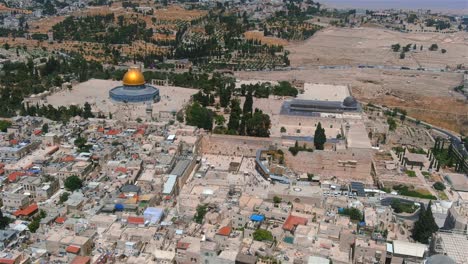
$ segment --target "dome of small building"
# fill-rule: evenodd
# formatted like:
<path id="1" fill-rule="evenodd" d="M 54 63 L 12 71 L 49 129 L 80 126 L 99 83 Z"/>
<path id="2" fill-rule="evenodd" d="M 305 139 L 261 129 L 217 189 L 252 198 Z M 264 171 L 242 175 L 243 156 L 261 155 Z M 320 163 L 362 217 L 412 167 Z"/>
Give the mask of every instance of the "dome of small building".
<path id="1" fill-rule="evenodd" d="M 439 254 L 429 257 L 426 261 L 426 264 L 456 264 L 456 262 L 451 258 L 445 255 Z"/>
<path id="2" fill-rule="evenodd" d="M 133 67 L 128 69 L 127 74 L 126 72 L 123 78 L 123 85 L 128 86 L 136 86 L 143 85 L 145 84 L 145 80 L 143 75 L 139 69 L 135 67 Z"/>
<path id="3" fill-rule="evenodd" d="M 349 96 L 345 98 L 343 102 L 343 105 L 348 107 L 352 107 L 356 106 L 357 102 L 352 96 Z"/>

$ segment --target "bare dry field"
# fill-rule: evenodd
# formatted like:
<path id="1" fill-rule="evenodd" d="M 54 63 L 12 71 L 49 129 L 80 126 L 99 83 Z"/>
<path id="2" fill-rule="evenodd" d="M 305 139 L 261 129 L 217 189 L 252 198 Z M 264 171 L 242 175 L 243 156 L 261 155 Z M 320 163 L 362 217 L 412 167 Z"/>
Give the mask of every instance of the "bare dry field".
<path id="1" fill-rule="evenodd" d="M 378 28 L 365 27 L 361 28 L 340 28 L 330 27 L 319 32 L 304 42 L 294 42 L 285 48 L 291 52 L 290 59 L 292 67 L 303 67 L 299 70 L 266 72 L 241 72 L 236 74 L 242 80 L 258 79 L 279 81 L 284 80 L 299 80 L 307 82 L 350 86 L 355 97 L 362 102 L 368 102 L 407 109 L 409 115 L 432 124 L 458 132 L 468 133 L 468 105 L 465 98 L 460 94 L 453 92 L 453 88 L 461 84 L 464 76 L 460 73 L 405 70 L 361 69 L 356 67 L 344 69 L 320 69 L 316 66 L 325 65 L 354 66 L 363 64 L 374 65 L 399 66 L 433 68 L 455 67 L 460 64 L 468 67 L 468 33 L 459 32 L 451 34 L 431 33 L 404 33 Z M 397 43 L 403 46 L 411 43 L 418 45 L 416 50 L 411 49 L 407 54 L 405 59 L 399 59 L 399 52 L 391 51 L 391 45 Z M 435 42 L 439 47 L 439 51 L 427 51 L 428 47 Z M 440 53 L 441 48 L 448 51 L 444 54 Z M 423 44 L 423 51 L 418 49 Z"/>
<path id="2" fill-rule="evenodd" d="M 415 67 L 434 67 L 441 68 L 447 66 L 455 67 L 458 64 L 468 64 L 468 33 L 459 32 L 451 34 L 429 33 L 404 33 L 383 29 L 366 27 L 358 28 L 340 28 L 330 27 L 319 32 L 304 42 L 293 43 L 285 48 L 291 52 L 290 56 L 291 66 L 330 65 L 357 65 L 361 64 L 406 66 Z M 403 46 L 410 44 L 417 44 L 417 49 L 413 51 L 408 52 L 405 59 L 399 59 L 399 52 L 392 52 L 391 45 L 397 43 Z M 428 47 L 435 42 L 439 47 L 439 51 L 429 51 Z M 444 54 L 440 53 L 441 48 L 448 51 Z M 418 49 L 423 44 L 423 51 Z"/>
<path id="3" fill-rule="evenodd" d="M 61 22 L 65 19 L 65 16 L 55 16 L 57 17 L 53 17 L 41 18 L 41 19 L 30 22 L 29 29 L 30 33 L 41 33 L 45 34 L 50 31 L 51 31 L 53 26 Z"/>
<path id="4" fill-rule="evenodd" d="M 284 71 L 260 72 L 242 72 L 236 73 L 237 77 L 244 80 L 257 79 L 278 81 L 283 80 L 302 80 L 306 82 L 334 84 L 339 85 L 350 85 L 353 95 L 362 102 L 369 102 L 407 109 L 408 114 L 422 120 L 457 132 L 464 131 L 468 132 L 468 106 L 462 96 L 451 90 L 462 82 L 463 74 L 455 73 L 439 73 L 415 71 L 384 70 L 372 69 L 325 69 L 309 68 L 311 69 Z"/>
<path id="5" fill-rule="evenodd" d="M 154 16 L 159 20 L 171 20 L 169 21 L 176 20 L 191 21 L 197 19 L 206 15 L 207 13 L 206 11 L 198 10 L 187 10 L 182 7 L 174 5 L 164 9 L 158 9 L 154 11 Z"/>

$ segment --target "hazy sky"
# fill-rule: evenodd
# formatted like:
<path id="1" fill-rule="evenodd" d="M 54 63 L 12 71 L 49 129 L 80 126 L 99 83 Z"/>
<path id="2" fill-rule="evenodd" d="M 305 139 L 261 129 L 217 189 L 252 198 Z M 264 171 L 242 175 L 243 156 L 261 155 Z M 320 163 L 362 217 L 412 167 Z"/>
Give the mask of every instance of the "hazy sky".
<path id="1" fill-rule="evenodd" d="M 319 0 L 319 2 L 333 6 L 342 7 L 369 8 L 368 9 L 390 8 L 413 9 L 420 9 L 443 10 L 468 10 L 468 0 Z"/>

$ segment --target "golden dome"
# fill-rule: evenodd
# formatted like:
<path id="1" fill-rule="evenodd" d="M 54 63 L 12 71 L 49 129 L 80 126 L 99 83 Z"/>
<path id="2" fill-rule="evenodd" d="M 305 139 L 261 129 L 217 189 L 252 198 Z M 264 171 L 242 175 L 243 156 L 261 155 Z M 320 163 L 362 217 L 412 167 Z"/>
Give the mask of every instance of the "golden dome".
<path id="1" fill-rule="evenodd" d="M 145 80 L 143 75 L 139 69 L 135 67 L 131 67 L 133 68 L 129 68 L 126 74 L 124 75 L 123 80 L 123 84 L 127 86 L 134 86 L 143 85 L 145 84 Z"/>

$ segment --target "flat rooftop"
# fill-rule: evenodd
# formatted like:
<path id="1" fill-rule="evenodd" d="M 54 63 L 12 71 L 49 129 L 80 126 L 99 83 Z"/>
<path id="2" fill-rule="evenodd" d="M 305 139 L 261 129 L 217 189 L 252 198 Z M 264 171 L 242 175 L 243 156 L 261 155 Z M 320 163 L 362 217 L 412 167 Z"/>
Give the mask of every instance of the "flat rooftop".
<path id="1" fill-rule="evenodd" d="M 468 258 L 468 253 L 466 249 L 468 249 L 468 239 L 467 235 L 463 234 L 451 233 L 440 232 L 436 235 L 441 238 L 441 244 L 445 253 L 450 257 L 454 259 L 458 263 L 465 263 Z"/>
<path id="2" fill-rule="evenodd" d="M 348 87 L 344 85 L 334 85 L 324 84 L 304 83 L 304 93 L 298 95 L 297 98 L 300 99 L 307 100 L 330 101 L 337 101 L 342 102 L 346 97 L 350 96 L 350 93 Z"/>

